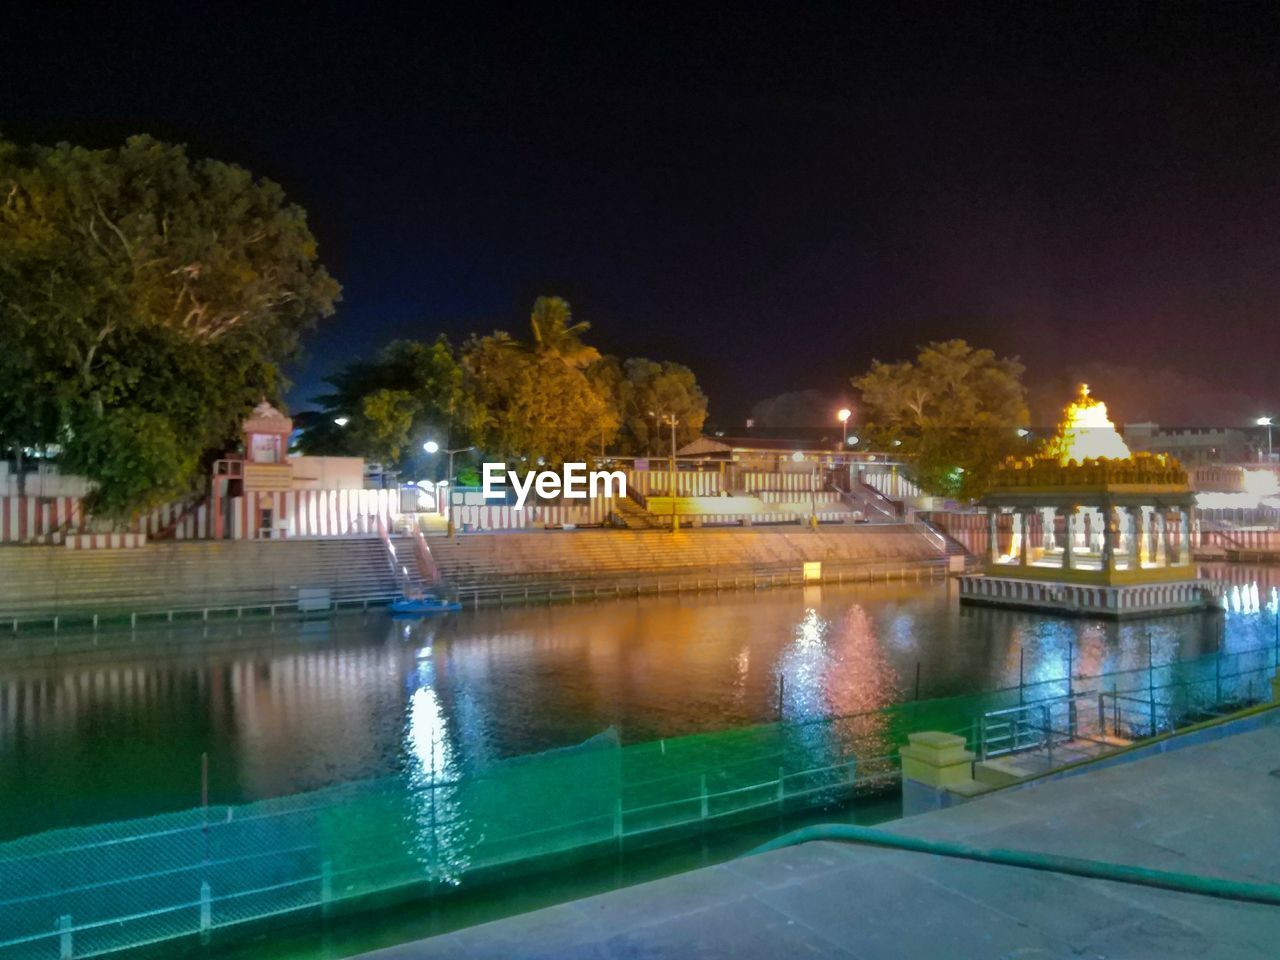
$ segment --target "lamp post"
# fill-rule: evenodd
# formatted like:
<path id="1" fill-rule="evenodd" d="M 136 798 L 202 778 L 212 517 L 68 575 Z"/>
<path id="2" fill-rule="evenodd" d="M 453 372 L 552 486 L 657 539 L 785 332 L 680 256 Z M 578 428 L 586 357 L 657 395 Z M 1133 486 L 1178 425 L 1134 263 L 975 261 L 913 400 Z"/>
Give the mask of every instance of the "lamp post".
<path id="1" fill-rule="evenodd" d="M 1257 418 L 1256 425 L 1267 427 L 1267 437 L 1268 441 L 1267 448 L 1268 462 L 1272 459 L 1273 455 L 1272 438 L 1272 433 L 1273 419 L 1270 415 Z"/>
<path id="2" fill-rule="evenodd" d="M 853 412 L 847 408 L 843 408 L 838 411 L 837 416 L 838 421 L 842 424 L 842 451 L 847 445 L 847 424 Z"/>
<path id="3" fill-rule="evenodd" d="M 448 470 L 446 478 L 446 485 L 452 485 L 453 479 L 453 474 L 454 456 L 459 453 L 466 452 L 475 449 L 474 446 L 466 446 L 466 447 L 444 450 L 448 457 Z M 442 451 L 440 446 L 435 440 L 428 440 L 423 445 L 424 451 L 429 454 L 434 454 Z"/>
<path id="4" fill-rule="evenodd" d="M 452 538 L 455 532 L 452 516 L 451 504 L 449 504 L 450 490 L 453 484 L 453 475 L 454 455 L 474 449 L 474 445 L 460 448 L 444 450 L 448 457 L 448 472 L 443 485 L 446 487 L 446 501 L 447 535 Z M 423 443 L 423 450 L 428 454 L 434 454 L 441 451 L 440 445 L 435 440 L 429 440 Z"/>
<path id="5" fill-rule="evenodd" d="M 676 510 L 676 468 L 675 461 L 676 439 L 676 427 L 679 421 L 673 413 L 660 414 L 650 411 L 649 415 L 658 419 L 661 423 L 668 424 L 671 430 L 671 436 L 669 458 L 669 493 L 671 500 L 671 510 L 672 532 L 678 531 L 678 520 Z"/>

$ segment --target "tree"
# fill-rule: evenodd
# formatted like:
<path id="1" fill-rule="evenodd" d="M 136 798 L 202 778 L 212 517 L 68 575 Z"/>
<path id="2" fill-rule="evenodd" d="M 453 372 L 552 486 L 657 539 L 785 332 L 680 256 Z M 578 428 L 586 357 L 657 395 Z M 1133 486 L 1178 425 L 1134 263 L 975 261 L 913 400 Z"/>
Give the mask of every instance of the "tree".
<path id="1" fill-rule="evenodd" d="M 400 339 L 389 344 L 373 361 L 354 361 L 326 380 L 335 390 L 315 400 L 322 406 L 320 414 L 304 418 L 306 425 L 300 444 L 303 453 L 368 457 L 400 470 L 421 459 L 421 443 L 434 438 L 443 446 L 469 441 L 477 416 L 463 385 L 463 371 L 447 339 L 442 335 L 431 343 Z"/>
<path id="2" fill-rule="evenodd" d="M 538 297 L 535 301 L 530 320 L 534 351 L 541 355 L 556 358 L 566 365 L 575 368 L 583 368 L 598 360 L 601 356 L 595 348 L 584 345 L 581 341 L 581 335 L 591 328 L 587 321 L 573 322 L 570 304 L 562 298 L 553 296 L 549 297 Z"/>
<path id="3" fill-rule="evenodd" d="M 1027 423 L 1026 391 L 1021 379 L 1024 368 L 1017 359 L 999 358 L 989 349 L 975 349 L 961 339 L 926 344 L 913 362 L 885 363 L 874 361 L 869 371 L 851 382 L 861 393 L 868 431 L 877 446 L 897 444 L 903 454 L 913 457 L 919 483 L 930 493 L 968 498 L 979 496 L 988 486 L 992 470 L 1006 457 L 1019 451 L 1021 442 L 1016 431 Z"/>
<path id="4" fill-rule="evenodd" d="M 698 386 L 693 372 L 685 366 L 671 362 L 656 362 L 641 358 L 631 358 L 623 364 L 617 405 L 620 419 L 619 445 L 622 452 L 638 454 L 658 453 L 670 449 L 670 430 L 665 418 L 674 415 L 677 421 L 676 430 L 677 449 L 700 436 L 707 412 L 707 398 Z"/>
<path id="5" fill-rule="evenodd" d="M 480 413 L 479 445 L 487 454 L 531 469 L 540 463 L 556 466 L 566 461 L 585 460 L 596 448 L 602 433 L 610 435 L 617 425 L 604 398 L 599 394 L 583 371 L 563 362 L 558 355 L 510 349 L 510 337 L 495 335 L 470 340 L 463 350 L 463 365 L 471 401 Z"/>
<path id="6" fill-rule="evenodd" d="M 113 149 L 94 150 L 68 145 L 22 148 L 0 140 L 0 352 L 17 358 L 0 369 L 0 406 L 34 411 L 33 396 L 48 398 L 32 415 L 30 432 L 46 434 L 51 409 L 68 459 L 98 485 L 90 508 L 123 520 L 176 486 L 171 470 L 121 440 L 125 428 L 148 427 L 152 454 L 172 442 L 182 485 L 193 481 L 202 457 L 233 439 L 243 414 L 265 396 L 277 400 L 281 383 L 279 365 L 295 351 L 299 336 L 320 317 L 331 314 L 340 288 L 318 262 L 316 243 L 300 207 L 287 203 L 280 187 L 241 168 L 212 160 L 191 161 L 184 148 L 140 135 Z M 11 415 L 2 428 L 9 443 L 22 442 Z"/>

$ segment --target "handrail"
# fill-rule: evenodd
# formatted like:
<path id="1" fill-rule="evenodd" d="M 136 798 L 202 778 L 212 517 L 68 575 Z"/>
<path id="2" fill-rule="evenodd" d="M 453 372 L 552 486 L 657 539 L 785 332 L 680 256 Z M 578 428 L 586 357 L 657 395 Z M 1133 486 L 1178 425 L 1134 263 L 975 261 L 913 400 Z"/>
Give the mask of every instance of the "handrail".
<path id="1" fill-rule="evenodd" d="M 846 824 L 823 824 L 799 829 L 755 848 L 744 856 L 750 856 L 813 841 L 849 843 L 1015 867 L 1129 884 L 1236 901 L 1280 906 L 1280 885 L 1252 883 L 1041 852 L 998 848 L 984 849 L 957 842 L 925 839 L 878 829 Z"/>

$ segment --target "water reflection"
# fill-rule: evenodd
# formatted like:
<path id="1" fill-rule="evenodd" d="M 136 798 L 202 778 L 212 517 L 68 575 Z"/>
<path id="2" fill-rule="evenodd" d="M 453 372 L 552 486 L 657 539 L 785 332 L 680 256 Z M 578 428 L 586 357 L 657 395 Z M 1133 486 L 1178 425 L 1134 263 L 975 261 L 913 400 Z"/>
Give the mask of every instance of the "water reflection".
<path id="1" fill-rule="evenodd" d="M 209 754 L 211 800 L 234 803 L 364 778 L 396 776 L 420 785 L 446 783 L 515 755 L 579 743 L 613 725 L 626 743 L 774 721 L 778 714 L 778 678 L 784 676 L 783 715 L 797 723 L 835 715 L 861 714 L 914 696 L 918 668 L 922 698 L 945 697 L 1003 686 L 1064 684 L 1068 670 L 1078 677 L 1120 670 L 1138 671 L 1220 649 L 1227 654 L 1272 642 L 1277 570 L 1231 567 L 1218 572 L 1242 600 L 1223 615 L 1187 615 L 1121 624 L 1059 619 L 986 608 L 959 608 L 946 585 L 884 585 L 658 598 L 542 608 L 468 612 L 448 619 L 401 623 L 373 614 L 304 625 L 252 622 L 73 638 L 23 638 L 0 645 L 0 835 L 11 836 L 54 825 L 97 821 L 191 806 L 200 798 L 200 754 Z M 873 718 L 824 735 L 865 742 L 887 742 L 888 731 Z M 440 826 L 450 794 L 429 790 L 434 805 L 405 814 Z"/>

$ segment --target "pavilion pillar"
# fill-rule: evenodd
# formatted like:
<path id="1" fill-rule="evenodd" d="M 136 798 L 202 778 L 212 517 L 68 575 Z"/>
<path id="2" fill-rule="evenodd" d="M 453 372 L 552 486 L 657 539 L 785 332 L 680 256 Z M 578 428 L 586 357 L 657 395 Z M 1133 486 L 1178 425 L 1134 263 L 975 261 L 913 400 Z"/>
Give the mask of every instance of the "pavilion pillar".
<path id="1" fill-rule="evenodd" d="M 989 508 L 988 516 L 989 544 L 988 559 L 990 564 L 995 565 L 1000 558 L 999 545 L 999 520 L 1002 512 L 997 508 Z"/>
<path id="2" fill-rule="evenodd" d="M 1179 564 L 1184 566 L 1191 564 L 1191 551 L 1189 513 L 1189 508 L 1181 507 L 1178 512 L 1179 522 Z"/>
<path id="3" fill-rule="evenodd" d="M 1075 532 L 1077 507 L 1073 504 L 1069 504 L 1064 510 L 1065 515 L 1064 532 L 1064 544 L 1062 562 L 1062 570 L 1069 570 L 1073 568 L 1073 552 L 1075 544 Z"/>
<path id="4" fill-rule="evenodd" d="M 1031 512 L 1026 509 L 1017 511 L 1019 530 L 1019 542 L 1018 549 L 1020 566 L 1025 566 L 1029 563 L 1028 558 L 1030 543 L 1030 526 Z"/>
<path id="5" fill-rule="evenodd" d="M 1101 508 L 1102 518 L 1101 528 L 1102 538 L 1102 568 L 1105 572 L 1115 570 L 1116 538 L 1117 528 L 1114 509 L 1110 504 Z"/>
<path id="6" fill-rule="evenodd" d="M 1129 561 L 1128 565 L 1130 569 L 1141 569 L 1145 550 L 1144 535 L 1144 508 L 1140 506 L 1128 508 L 1130 531 L 1129 554 Z"/>
<path id="7" fill-rule="evenodd" d="M 1163 508 L 1157 507 L 1153 513 L 1153 520 L 1155 527 L 1155 545 L 1156 555 L 1155 560 L 1157 567 L 1164 567 L 1168 565 L 1167 520 L 1167 513 Z"/>
<path id="8" fill-rule="evenodd" d="M 1053 550 L 1056 546 L 1056 508 L 1046 507 L 1039 510 L 1042 526 L 1041 546 L 1045 552 Z"/>
<path id="9" fill-rule="evenodd" d="M 1139 506 L 1138 511 L 1138 525 L 1139 547 L 1137 553 L 1137 560 L 1139 567 L 1145 567 L 1151 563 L 1151 544 L 1150 540 L 1151 522 L 1151 514 L 1145 506 Z"/>

